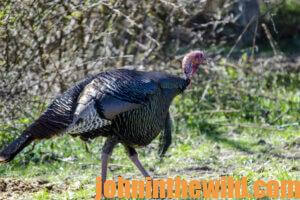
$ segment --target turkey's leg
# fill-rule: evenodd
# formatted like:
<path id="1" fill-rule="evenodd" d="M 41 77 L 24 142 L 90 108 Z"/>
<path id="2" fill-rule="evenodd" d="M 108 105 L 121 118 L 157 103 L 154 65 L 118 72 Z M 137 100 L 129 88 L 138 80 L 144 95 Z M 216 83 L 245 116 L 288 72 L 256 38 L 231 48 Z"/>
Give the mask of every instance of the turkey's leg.
<path id="1" fill-rule="evenodd" d="M 102 153 L 101 158 L 101 163 L 102 167 L 101 171 L 102 185 L 103 187 L 104 185 L 105 180 L 106 182 L 107 172 L 108 161 L 110 157 L 110 154 Z"/>
<path id="2" fill-rule="evenodd" d="M 108 138 L 105 143 L 102 150 L 101 161 L 101 169 L 102 187 L 102 193 L 104 193 L 104 184 L 106 180 L 107 174 L 107 168 L 109 159 L 112 153 L 115 146 L 118 142 L 118 140 L 114 138 Z"/>
<path id="3" fill-rule="evenodd" d="M 150 177 L 149 173 L 148 173 L 142 165 L 138 158 L 138 155 L 136 151 L 133 147 L 127 146 L 125 146 L 126 149 L 129 157 L 131 160 L 143 175 L 145 177 Z"/>

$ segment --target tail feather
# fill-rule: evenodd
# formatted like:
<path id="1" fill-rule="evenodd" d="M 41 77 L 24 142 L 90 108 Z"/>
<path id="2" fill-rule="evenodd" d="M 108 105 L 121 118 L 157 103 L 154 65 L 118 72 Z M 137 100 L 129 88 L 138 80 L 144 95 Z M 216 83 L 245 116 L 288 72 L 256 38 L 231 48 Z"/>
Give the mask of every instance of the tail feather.
<path id="1" fill-rule="evenodd" d="M 64 131 L 66 125 L 58 121 L 54 120 L 55 116 L 49 114 L 49 111 L 46 111 L 42 116 L 33 123 L 15 140 L 6 147 L 0 154 L 0 163 L 7 162 L 11 161 L 14 157 L 34 140 L 36 139 L 40 140 L 41 139 L 48 139 Z M 57 115 L 58 119 L 59 115 Z"/>
<path id="2" fill-rule="evenodd" d="M 8 162 L 12 160 L 15 156 L 27 146 L 34 140 L 33 136 L 29 133 L 28 132 L 24 132 L 24 133 L 11 143 L 0 153 L 0 163 Z"/>
<path id="3" fill-rule="evenodd" d="M 44 113 L 32 124 L 25 130 L 21 136 L 20 136 L 5 148 L 0 154 L 0 163 L 7 162 L 11 161 L 14 157 L 34 140 L 37 139 L 47 139 L 59 134 L 60 133 L 64 132 L 73 121 L 73 114 L 76 108 L 77 104 L 77 99 L 84 87 L 94 79 L 93 75 L 79 82 L 74 86 L 59 96 L 52 102 Z"/>

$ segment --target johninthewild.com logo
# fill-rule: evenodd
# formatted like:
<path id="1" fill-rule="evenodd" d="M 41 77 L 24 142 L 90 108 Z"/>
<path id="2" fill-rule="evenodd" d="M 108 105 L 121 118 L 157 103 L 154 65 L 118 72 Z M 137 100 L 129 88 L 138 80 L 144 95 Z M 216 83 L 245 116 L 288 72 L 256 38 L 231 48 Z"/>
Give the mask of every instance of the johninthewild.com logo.
<path id="1" fill-rule="evenodd" d="M 283 181 L 271 180 L 267 181 L 261 180 L 254 181 L 251 187 L 248 185 L 247 177 L 243 177 L 240 179 L 235 179 L 229 176 L 224 176 L 219 179 L 213 180 L 184 180 L 179 177 L 163 179 L 152 179 L 149 177 L 143 180 L 131 180 L 123 179 L 123 177 L 118 177 L 118 181 L 110 180 L 106 180 L 103 186 L 101 177 L 96 177 L 96 200 L 101 199 L 103 195 L 107 198 L 147 198 L 145 199 L 154 198 L 261 198 L 265 197 L 276 198 L 300 198 L 300 181 L 296 180 L 281 180 Z"/>

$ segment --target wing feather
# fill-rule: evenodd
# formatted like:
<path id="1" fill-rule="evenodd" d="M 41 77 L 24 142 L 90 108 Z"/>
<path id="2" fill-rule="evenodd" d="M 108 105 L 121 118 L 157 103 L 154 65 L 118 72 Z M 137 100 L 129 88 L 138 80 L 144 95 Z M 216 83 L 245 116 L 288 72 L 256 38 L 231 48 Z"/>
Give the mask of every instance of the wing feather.
<path id="1" fill-rule="evenodd" d="M 81 93 L 78 99 L 73 121 L 73 131 L 75 127 L 77 133 L 79 130 L 86 131 L 85 128 L 91 129 L 98 128 L 106 125 L 119 114 L 137 108 L 146 104 L 149 100 L 149 98 L 159 90 L 159 84 L 151 79 L 136 71 L 130 70 L 115 70 L 113 71 L 101 73 L 95 77 L 95 79 L 88 84 Z M 96 128 L 93 124 L 98 123 Z M 77 128 L 83 126 L 83 128 Z"/>

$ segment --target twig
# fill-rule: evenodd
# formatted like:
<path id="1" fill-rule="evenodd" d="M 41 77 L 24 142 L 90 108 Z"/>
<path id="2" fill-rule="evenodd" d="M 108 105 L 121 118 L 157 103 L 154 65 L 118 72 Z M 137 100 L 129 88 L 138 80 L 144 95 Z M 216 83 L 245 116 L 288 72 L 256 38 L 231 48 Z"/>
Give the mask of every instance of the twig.
<path id="1" fill-rule="evenodd" d="M 183 8 L 185 7 L 179 6 L 178 6 L 175 4 L 171 2 L 163 0 L 158 0 L 161 2 L 167 5 L 170 5 L 174 8 L 180 10 L 186 15 L 190 15 L 189 12 L 188 12 Z"/>
<path id="2" fill-rule="evenodd" d="M 231 124 L 227 123 L 229 124 L 214 123 L 212 123 L 216 125 L 227 126 L 234 126 L 246 128 L 253 128 L 262 129 L 277 130 L 275 129 L 279 130 L 278 129 L 272 126 L 268 125 L 264 125 L 260 126 L 252 124 L 240 123 L 242 124 Z"/>
<path id="3" fill-rule="evenodd" d="M 293 126 L 299 126 L 300 124 L 297 122 L 293 123 L 285 124 L 277 126 L 276 126 L 278 130 L 282 130 L 286 127 Z"/>
<path id="4" fill-rule="evenodd" d="M 242 38 L 242 37 L 247 30 L 250 25 L 251 25 L 255 18 L 257 19 L 258 18 L 257 16 L 253 16 L 246 26 L 243 31 L 240 35 L 236 41 L 234 45 L 230 50 L 226 57 L 226 58 L 230 58 L 229 57 L 232 53 L 233 51 L 236 47 L 239 42 Z"/>
<path id="5" fill-rule="evenodd" d="M 258 27 L 258 20 L 256 20 L 255 30 L 253 40 L 251 57 L 251 61 L 255 60 L 254 59 L 254 54 L 256 43 L 256 38 Z"/>
<path id="6" fill-rule="evenodd" d="M 208 89 L 210 86 L 210 82 L 208 82 L 202 95 L 200 101 L 203 101 L 207 93 Z"/>
<path id="7" fill-rule="evenodd" d="M 277 49 L 276 46 L 277 46 L 276 43 L 273 38 L 269 30 L 265 24 L 264 23 L 260 26 L 262 26 L 267 37 L 269 41 L 273 51 L 274 55 L 278 55 L 278 53 L 276 49 Z"/>
<path id="8" fill-rule="evenodd" d="M 197 113 L 204 113 L 202 114 L 209 113 L 207 114 L 216 113 L 229 113 L 242 112 L 240 110 L 236 110 L 232 109 L 233 110 L 211 110 L 201 111 Z"/>
<path id="9" fill-rule="evenodd" d="M 273 124 L 280 119 L 291 110 L 289 108 L 286 112 L 282 113 L 271 122 L 270 124 Z"/>

